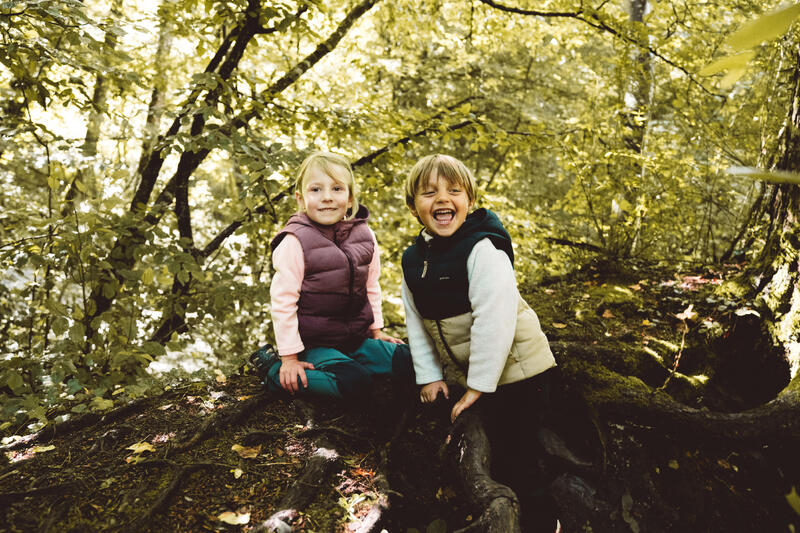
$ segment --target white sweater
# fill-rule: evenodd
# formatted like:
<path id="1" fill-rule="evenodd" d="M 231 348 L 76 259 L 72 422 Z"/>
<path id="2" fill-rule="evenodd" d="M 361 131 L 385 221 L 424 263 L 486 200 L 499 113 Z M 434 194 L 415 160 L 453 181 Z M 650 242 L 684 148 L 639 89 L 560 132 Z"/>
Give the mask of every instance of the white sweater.
<path id="1" fill-rule="evenodd" d="M 473 321 L 470 331 L 470 351 L 467 375 L 467 386 L 480 392 L 494 392 L 510 351 L 516 330 L 518 291 L 512 264 L 506 253 L 495 248 L 489 239 L 485 238 L 476 243 L 467 259 L 467 269 L 469 288 L 469 300 L 471 304 Z M 417 384 L 426 384 L 443 379 L 442 367 L 433 341 L 424 327 L 423 320 L 415 305 L 413 297 L 403 278 L 402 297 L 405 307 L 407 328 Z"/>

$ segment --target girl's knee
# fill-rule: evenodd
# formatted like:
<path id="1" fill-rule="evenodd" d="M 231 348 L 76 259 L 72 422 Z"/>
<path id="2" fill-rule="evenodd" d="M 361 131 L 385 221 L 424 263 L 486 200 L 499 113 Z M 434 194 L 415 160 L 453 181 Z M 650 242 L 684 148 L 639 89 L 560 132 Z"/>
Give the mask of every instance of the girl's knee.
<path id="1" fill-rule="evenodd" d="M 351 362 L 330 365 L 326 370 L 335 377 L 342 398 L 347 399 L 351 399 L 360 397 L 369 392 L 372 384 L 372 378 L 368 370 L 358 363 Z"/>

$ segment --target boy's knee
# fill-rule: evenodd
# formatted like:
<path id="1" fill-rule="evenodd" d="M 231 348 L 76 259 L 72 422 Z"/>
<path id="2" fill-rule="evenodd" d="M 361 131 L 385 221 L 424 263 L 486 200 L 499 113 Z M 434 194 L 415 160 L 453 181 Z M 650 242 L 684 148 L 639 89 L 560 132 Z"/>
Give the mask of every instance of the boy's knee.
<path id="1" fill-rule="evenodd" d="M 342 398 L 347 399 L 351 399 L 358 398 L 368 393 L 372 383 L 372 378 L 368 371 L 362 365 L 355 363 L 338 363 L 328 367 L 326 370 L 330 373 L 334 375 Z"/>

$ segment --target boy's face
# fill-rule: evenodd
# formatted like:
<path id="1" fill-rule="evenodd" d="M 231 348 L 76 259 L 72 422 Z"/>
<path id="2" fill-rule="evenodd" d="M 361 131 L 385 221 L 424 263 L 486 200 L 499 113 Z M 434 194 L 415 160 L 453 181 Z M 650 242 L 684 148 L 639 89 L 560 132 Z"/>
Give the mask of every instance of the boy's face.
<path id="1" fill-rule="evenodd" d="M 304 181 L 302 194 L 299 190 L 295 193 L 299 208 L 307 214 L 312 221 L 324 225 L 332 225 L 343 219 L 352 205 L 352 201 L 349 188 L 344 181 L 336 180 L 317 167 L 311 167 Z"/>
<path id="2" fill-rule="evenodd" d="M 449 182 L 444 178 L 435 173 L 429 179 L 427 184 L 422 184 L 414 196 L 414 205 L 411 209 L 412 213 L 419 218 L 431 234 L 442 237 L 448 237 L 454 234 L 464 222 L 467 215 L 473 203 L 461 186 L 454 182 Z"/>

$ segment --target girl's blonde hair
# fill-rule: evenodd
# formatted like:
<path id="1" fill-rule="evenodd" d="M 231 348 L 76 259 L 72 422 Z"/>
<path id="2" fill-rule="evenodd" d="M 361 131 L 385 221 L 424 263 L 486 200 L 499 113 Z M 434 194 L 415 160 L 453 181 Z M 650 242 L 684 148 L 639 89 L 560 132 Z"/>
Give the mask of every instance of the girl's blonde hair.
<path id="1" fill-rule="evenodd" d="M 296 178 L 294 186 L 294 190 L 302 195 L 304 190 L 304 185 L 309 173 L 313 168 L 317 168 L 336 181 L 342 183 L 348 187 L 352 207 L 345 219 L 352 219 L 358 211 L 359 206 L 357 198 L 358 191 L 353 171 L 349 162 L 346 158 L 338 154 L 322 151 L 316 151 L 311 154 L 305 159 L 301 165 Z M 346 177 L 346 181 L 342 180 L 341 172 L 337 173 L 336 168 L 345 170 Z"/>
<path id="2" fill-rule="evenodd" d="M 427 187 L 429 181 L 434 174 L 444 178 L 449 183 L 454 183 L 460 186 L 466 193 L 471 204 L 476 201 L 476 181 L 473 175 L 461 161 L 451 156 L 440 154 L 434 154 L 423 157 L 414 165 L 405 182 L 405 192 L 406 202 L 409 207 L 414 208 L 414 198 L 420 189 Z"/>

